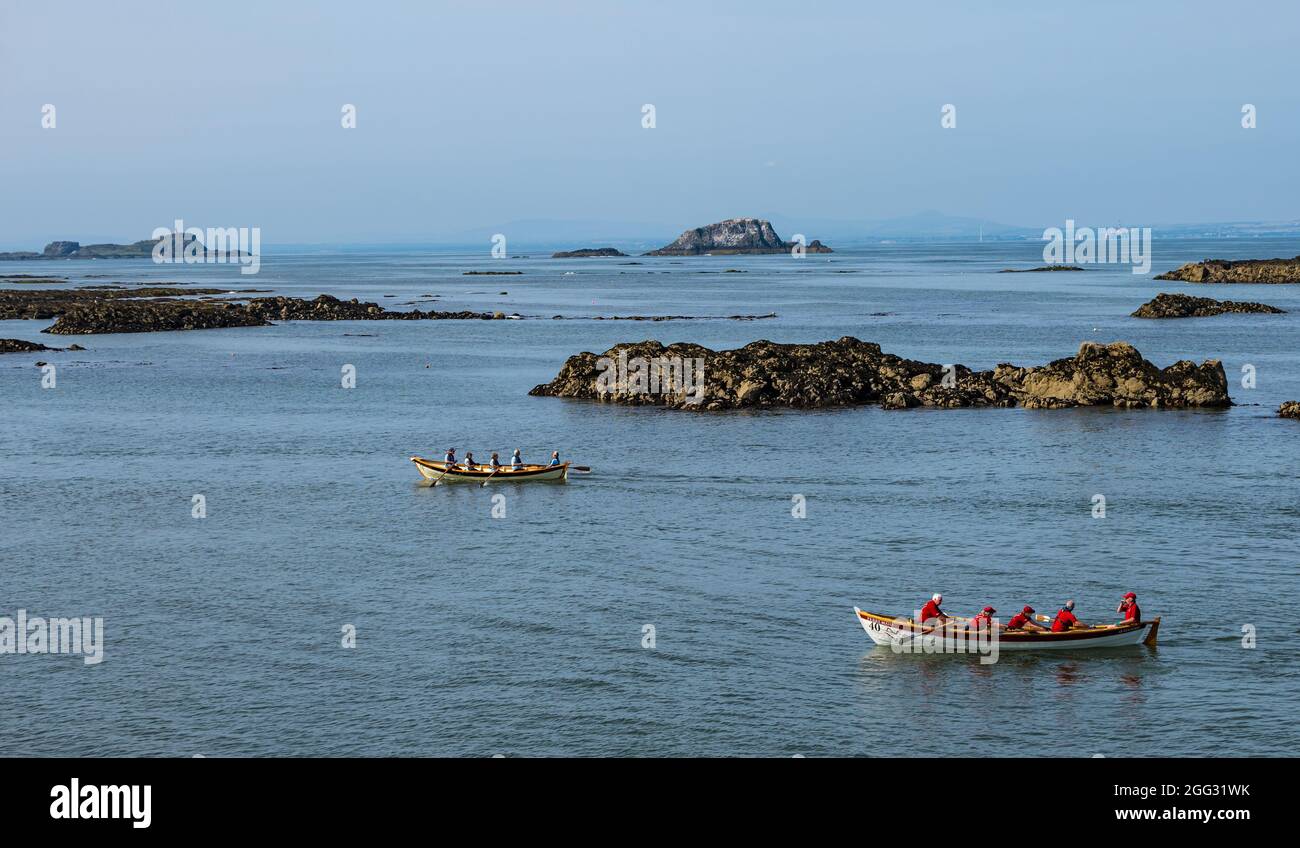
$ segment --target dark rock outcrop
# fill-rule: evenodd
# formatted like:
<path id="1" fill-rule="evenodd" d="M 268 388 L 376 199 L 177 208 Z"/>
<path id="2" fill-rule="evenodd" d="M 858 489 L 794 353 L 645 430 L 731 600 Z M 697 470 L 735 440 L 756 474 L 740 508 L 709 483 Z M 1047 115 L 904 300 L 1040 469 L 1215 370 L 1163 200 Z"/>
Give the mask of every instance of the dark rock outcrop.
<path id="1" fill-rule="evenodd" d="M 28 290 L 0 289 L 0 320 L 25 319 L 45 320 L 58 317 L 77 307 L 121 299 L 135 301 L 149 301 L 170 300 L 187 296 L 223 295 L 228 293 L 227 289 L 182 288 L 154 286 L 150 287 L 124 288 L 108 286 L 96 286 L 74 289 L 36 289 Z"/>
<path id="2" fill-rule="evenodd" d="M 77 241 L 55 241 L 46 245 L 43 251 L 43 255 L 52 258 L 63 258 L 71 256 L 77 253 L 81 246 Z"/>
<path id="3" fill-rule="evenodd" d="M 1131 317 L 1150 319 L 1198 317 L 1208 317 L 1228 313 L 1246 313 L 1285 314 L 1285 310 L 1257 302 L 1218 301 L 1210 298 L 1195 297 L 1182 294 L 1160 293 L 1152 300 L 1144 304 L 1131 314 Z"/>
<path id="4" fill-rule="evenodd" d="M 946 366 L 905 359 L 882 352 L 878 344 L 847 337 L 815 344 L 779 344 L 760 340 L 737 350 L 714 351 L 688 342 L 664 346 L 656 340 L 618 345 L 599 356 L 588 351 L 569 358 L 553 381 L 531 389 L 531 395 L 590 399 L 633 405 L 660 405 L 674 409 L 811 408 L 872 404 L 891 409 L 925 406 L 949 408 L 979 406 L 1053 408 L 1101 405 L 1134 408 L 1230 407 L 1225 371 L 1216 359 L 1199 365 L 1183 360 L 1161 370 L 1146 360 L 1131 345 L 1121 342 L 1105 345 L 1085 341 L 1076 355 L 1041 366 L 1022 368 L 1003 363 L 991 371 L 975 372 L 962 365 Z M 654 363 L 674 360 L 703 362 L 702 394 L 695 400 L 683 391 L 643 392 L 633 384 L 610 382 L 610 376 L 632 362 Z"/>
<path id="5" fill-rule="evenodd" d="M 0 354 L 34 352 L 57 350 L 56 348 L 50 348 L 44 345 L 17 339 L 6 339 L 0 339 Z"/>
<path id="6" fill-rule="evenodd" d="M 795 247 L 795 242 L 783 242 L 768 221 L 754 218 L 738 218 L 684 231 L 675 241 L 665 247 L 643 254 L 647 256 L 693 256 L 705 254 L 765 254 L 788 253 Z M 831 249 L 815 239 L 805 247 L 807 253 L 831 253 Z"/>
<path id="7" fill-rule="evenodd" d="M 1300 256 L 1291 259 L 1227 260 L 1207 259 L 1201 262 L 1189 263 L 1175 270 L 1155 276 L 1155 280 L 1170 280 L 1194 283 L 1236 283 L 1275 284 L 1300 283 Z"/>
<path id="8" fill-rule="evenodd" d="M 587 248 L 570 251 L 561 251 L 552 254 L 552 258 L 592 258 L 615 257 L 626 257 L 628 255 L 612 247 L 605 247 L 603 248 Z"/>
<path id="9" fill-rule="evenodd" d="M 58 319 L 43 332 L 60 335 L 149 332 L 267 325 L 276 320 L 387 320 L 490 319 L 507 316 L 502 313 L 459 311 L 388 311 L 376 304 L 355 299 L 345 301 L 323 294 L 312 300 L 287 297 L 211 297 L 233 294 L 225 289 L 191 289 L 168 287 L 121 288 L 100 286 L 75 289 L 0 290 L 0 319 Z"/>
<path id="10" fill-rule="evenodd" d="M 1300 419 L 1300 401 L 1287 401 L 1282 403 L 1277 412 L 1280 417 Z"/>
<path id="11" fill-rule="evenodd" d="M 42 332 L 59 335 L 80 335 L 104 333 L 138 333 L 269 325 L 268 321 L 251 314 L 240 304 L 229 302 L 188 301 L 161 299 L 157 300 L 115 300 L 92 302 L 77 305 L 60 315 L 52 326 Z"/>

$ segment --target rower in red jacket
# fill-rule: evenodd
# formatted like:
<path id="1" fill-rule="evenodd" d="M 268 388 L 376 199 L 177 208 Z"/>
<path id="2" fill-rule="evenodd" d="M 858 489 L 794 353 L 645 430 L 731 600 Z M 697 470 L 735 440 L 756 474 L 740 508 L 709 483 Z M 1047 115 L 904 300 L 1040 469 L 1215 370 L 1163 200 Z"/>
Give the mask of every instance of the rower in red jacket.
<path id="1" fill-rule="evenodd" d="M 968 629 L 977 631 L 982 629 L 985 630 L 991 629 L 992 625 L 992 617 L 997 611 L 991 606 L 985 606 L 981 612 L 969 620 Z"/>
<path id="2" fill-rule="evenodd" d="M 926 603 L 922 609 L 919 620 L 922 623 L 928 623 L 934 620 L 945 621 L 949 618 L 940 608 L 943 598 L 940 593 L 935 593 L 930 601 Z"/>
<path id="3" fill-rule="evenodd" d="M 1121 612 L 1125 614 L 1125 623 L 1138 623 L 1141 621 L 1140 610 L 1136 602 L 1136 596 L 1134 592 L 1129 592 L 1124 595 L 1116 611 Z"/>
<path id="4" fill-rule="evenodd" d="M 1082 628 L 1087 626 L 1077 619 L 1073 613 L 1075 603 L 1072 599 L 1066 601 L 1065 605 L 1059 610 L 1051 628 L 1052 632 L 1060 633 L 1068 631 L 1074 628 Z"/>
<path id="5" fill-rule="evenodd" d="M 1006 626 L 1007 630 L 1040 630 L 1044 628 L 1034 622 L 1033 618 L 1035 611 L 1031 606 L 1026 605 L 1022 610 L 1012 617 L 1008 622 Z"/>

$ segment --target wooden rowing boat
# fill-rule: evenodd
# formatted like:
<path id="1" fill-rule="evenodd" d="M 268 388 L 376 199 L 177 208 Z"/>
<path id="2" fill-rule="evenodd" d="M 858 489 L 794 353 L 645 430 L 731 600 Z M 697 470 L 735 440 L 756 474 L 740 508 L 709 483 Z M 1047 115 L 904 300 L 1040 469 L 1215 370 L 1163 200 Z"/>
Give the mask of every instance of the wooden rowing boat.
<path id="1" fill-rule="evenodd" d="M 427 460 L 417 456 L 409 457 L 423 478 L 440 483 L 461 482 L 472 482 L 481 483 L 538 481 L 545 482 L 566 482 L 570 465 L 567 461 L 556 466 L 525 464 L 518 471 L 505 465 L 495 470 L 487 466 L 476 466 L 476 470 L 468 470 L 459 464 L 449 468 L 445 462 Z"/>
<path id="2" fill-rule="evenodd" d="M 997 634 L 999 650 L 1015 650 L 1072 649 L 1122 647 L 1143 644 L 1155 647 L 1160 617 L 1148 621 L 1090 626 L 1057 633 L 1046 630 L 1010 630 L 1000 627 Z M 876 645 L 907 645 L 922 637 L 934 638 L 936 645 L 942 640 L 942 652 L 960 652 L 959 642 L 965 640 L 965 630 L 968 619 L 950 617 L 951 627 L 927 627 L 908 618 L 879 615 L 854 607 L 855 617 Z"/>

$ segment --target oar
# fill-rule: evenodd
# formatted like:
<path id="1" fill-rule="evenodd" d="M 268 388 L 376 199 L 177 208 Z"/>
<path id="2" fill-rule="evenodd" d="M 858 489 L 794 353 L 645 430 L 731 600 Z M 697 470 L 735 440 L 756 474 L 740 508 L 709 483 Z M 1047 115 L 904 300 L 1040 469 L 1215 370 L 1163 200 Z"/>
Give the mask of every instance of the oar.
<path id="1" fill-rule="evenodd" d="M 453 466 L 451 464 L 447 464 L 447 468 L 436 478 L 431 485 L 431 487 L 435 487 L 445 474 L 449 472 Z"/>
<path id="2" fill-rule="evenodd" d="M 592 468 L 588 466 L 573 466 L 571 465 L 569 470 L 578 472 L 589 473 L 592 471 Z"/>
<path id="3" fill-rule="evenodd" d="M 494 469 L 489 476 L 485 479 L 481 485 L 481 487 L 485 487 L 490 479 L 497 473 L 501 470 L 499 466 L 498 468 Z"/>

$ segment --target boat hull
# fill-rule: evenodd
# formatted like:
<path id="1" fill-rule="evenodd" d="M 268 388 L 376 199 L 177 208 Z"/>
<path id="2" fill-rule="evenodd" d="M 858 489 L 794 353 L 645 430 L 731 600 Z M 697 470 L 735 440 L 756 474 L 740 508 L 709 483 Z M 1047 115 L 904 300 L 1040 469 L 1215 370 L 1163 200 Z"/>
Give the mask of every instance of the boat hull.
<path id="1" fill-rule="evenodd" d="M 1057 633 L 1046 631 L 998 631 L 998 650 L 1070 650 L 1127 647 L 1144 643 L 1153 646 L 1160 622 L 1158 618 L 1134 624 L 1103 625 Z M 956 620 L 954 626 L 937 629 L 925 627 L 907 618 L 878 615 L 854 607 L 855 617 L 871 639 L 878 645 L 906 647 L 923 637 L 934 642 L 936 652 L 959 653 L 968 650 L 971 640 L 966 637 L 964 620 Z"/>
<path id="2" fill-rule="evenodd" d="M 423 478 L 441 484 L 463 482 L 495 484 L 499 482 L 566 482 L 570 463 L 563 463 L 557 466 L 526 465 L 520 470 L 514 470 L 508 467 L 498 468 L 494 474 L 492 469 L 472 470 L 456 467 L 448 470 L 447 463 L 427 460 L 413 455 L 411 460 Z"/>

